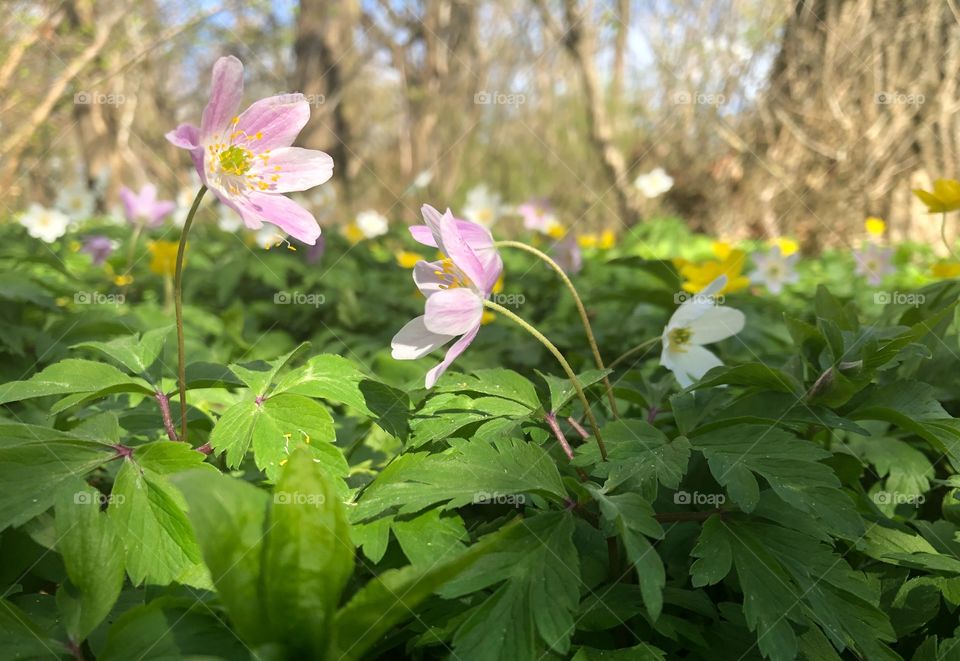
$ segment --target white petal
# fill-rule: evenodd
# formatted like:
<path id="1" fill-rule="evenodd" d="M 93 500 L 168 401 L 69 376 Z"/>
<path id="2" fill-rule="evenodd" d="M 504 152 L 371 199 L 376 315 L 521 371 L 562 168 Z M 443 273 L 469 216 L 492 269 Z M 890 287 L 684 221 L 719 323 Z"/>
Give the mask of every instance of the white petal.
<path id="1" fill-rule="evenodd" d="M 694 344 L 700 345 L 713 343 L 730 337 L 738 333 L 745 327 L 745 315 L 740 311 L 730 307 L 718 306 L 707 311 L 689 325 L 691 333 L 690 341 Z"/>
<path id="2" fill-rule="evenodd" d="M 684 348 L 682 352 L 670 352 L 671 361 L 674 366 L 672 370 L 683 387 L 691 385 L 690 377 L 696 382 L 708 371 L 714 367 L 724 365 L 712 352 L 700 346 L 692 345 Z M 682 372 L 685 378 L 681 378 Z"/>
<path id="3" fill-rule="evenodd" d="M 427 330 L 424 324 L 424 316 L 420 316 L 407 323 L 394 337 L 391 344 L 393 358 L 399 360 L 413 360 L 424 356 L 453 339 L 453 336 L 436 334 Z"/>

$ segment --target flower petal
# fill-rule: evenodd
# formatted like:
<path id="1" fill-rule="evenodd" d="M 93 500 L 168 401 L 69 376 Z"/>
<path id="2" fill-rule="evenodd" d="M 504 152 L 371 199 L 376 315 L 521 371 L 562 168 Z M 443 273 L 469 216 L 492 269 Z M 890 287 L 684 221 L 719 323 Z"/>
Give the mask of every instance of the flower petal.
<path id="1" fill-rule="evenodd" d="M 700 380 L 706 372 L 715 367 L 724 365 L 719 358 L 709 350 L 697 345 L 688 345 L 681 351 L 671 351 L 665 350 L 664 355 L 669 354 L 669 365 L 661 358 L 662 364 L 674 373 L 682 387 L 686 388 L 694 381 Z"/>
<path id="2" fill-rule="evenodd" d="M 427 330 L 424 324 L 424 316 L 419 316 L 406 324 L 394 337 L 391 343 L 392 357 L 398 360 L 413 360 L 424 356 L 453 339 L 453 336 L 437 334 Z"/>
<path id="3" fill-rule="evenodd" d="M 423 245 L 430 247 L 437 248 L 438 245 L 429 226 L 425 225 L 416 225 L 408 228 L 414 240 Z"/>
<path id="4" fill-rule="evenodd" d="M 742 312 L 733 308 L 722 306 L 718 306 L 710 309 L 693 321 L 689 326 L 691 333 L 690 341 L 694 344 L 699 345 L 707 344 L 719 341 L 737 334 L 745 327 L 745 317 Z"/>
<path id="5" fill-rule="evenodd" d="M 472 248 L 467 243 L 451 213 L 449 211 L 441 218 L 439 243 L 441 251 L 453 261 L 454 265 L 487 295 L 490 290 L 486 285 L 490 275 L 484 269 L 483 265 Z"/>
<path id="6" fill-rule="evenodd" d="M 308 245 L 313 245 L 322 232 L 312 213 L 285 196 L 256 192 L 252 192 L 243 197 L 231 197 L 219 192 L 218 197 L 229 206 L 240 212 L 245 224 L 252 229 L 259 229 L 263 222 L 274 224 L 292 237 Z"/>
<path id="7" fill-rule="evenodd" d="M 425 310 L 425 324 L 428 330 L 435 333 L 449 335 L 461 335 L 480 325 L 483 311 L 482 299 L 470 289 L 461 288 L 443 290 L 431 295 L 426 301 Z"/>
<path id="8" fill-rule="evenodd" d="M 235 56 L 220 57 L 214 65 L 213 69 L 210 99 L 202 114 L 200 132 L 203 142 L 207 142 L 207 138 L 217 133 L 224 133 L 238 110 L 243 94 L 243 65 Z"/>
<path id="9" fill-rule="evenodd" d="M 456 358 L 460 356 L 472 342 L 479 331 L 479 326 L 465 334 L 455 343 L 449 348 L 443 360 L 428 372 L 425 378 L 425 387 L 429 389 L 433 387 L 441 375 L 446 371 Z"/>
<path id="10" fill-rule="evenodd" d="M 150 214 L 150 225 L 158 225 L 170 214 L 175 210 L 176 204 L 172 201 L 167 200 L 157 202 L 153 205 Z"/>
<path id="11" fill-rule="evenodd" d="M 421 293 L 428 298 L 433 294 L 437 293 L 446 289 L 449 284 L 449 278 L 443 276 L 443 262 L 429 262 L 421 260 L 415 264 L 413 271 L 413 280 Z"/>
<path id="12" fill-rule="evenodd" d="M 323 151 L 293 147 L 283 147 L 274 150 L 266 157 L 256 159 L 249 173 L 268 186 L 270 192 L 279 193 L 302 191 L 324 183 L 332 177 L 334 164 L 330 156 Z"/>
<path id="13" fill-rule="evenodd" d="M 200 147 L 200 129 L 192 124 L 180 124 L 176 129 L 165 134 L 166 139 L 174 145 L 180 148 L 191 150 L 196 149 Z"/>
<path id="14" fill-rule="evenodd" d="M 246 134 L 250 147 L 256 152 L 290 146 L 308 121 L 310 116 L 310 107 L 303 94 L 294 93 L 269 97 L 256 101 L 240 115 L 236 130 Z"/>

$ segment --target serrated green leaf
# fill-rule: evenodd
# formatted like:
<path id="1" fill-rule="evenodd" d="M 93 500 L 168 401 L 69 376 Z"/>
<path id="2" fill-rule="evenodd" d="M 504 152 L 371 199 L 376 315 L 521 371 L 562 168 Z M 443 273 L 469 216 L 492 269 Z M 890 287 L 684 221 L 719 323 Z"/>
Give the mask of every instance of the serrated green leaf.
<path id="1" fill-rule="evenodd" d="M 134 375 L 146 375 L 148 370 L 162 353 L 165 341 L 173 327 L 169 326 L 163 328 L 155 329 L 143 333 L 142 337 L 138 334 L 120 337 L 106 342 L 94 341 L 85 342 L 74 345 L 74 349 L 80 348 L 93 350 L 124 367 Z"/>
<path id="2" fill-rule="evenodd" d="M 118 392 L 137 392 L 151 395 L 153 391 L 140 379 L 128 376 L 111 365 L 81 359 L 67 359 L 47 367 L 27 380 L 9 382 L 0 386 L 0 404 L 4 404 L 42 396 L 78 394 L 94 395 Z"/>

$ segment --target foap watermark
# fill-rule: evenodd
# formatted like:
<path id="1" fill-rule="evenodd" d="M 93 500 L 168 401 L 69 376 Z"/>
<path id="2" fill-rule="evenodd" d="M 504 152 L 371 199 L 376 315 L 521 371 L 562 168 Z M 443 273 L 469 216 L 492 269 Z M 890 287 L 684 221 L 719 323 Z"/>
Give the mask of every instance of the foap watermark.
<path id="1" fill-rule="evenodd" d="M 674 105 L 691 105 L 720 106 L 726 104 L 726 95 L 719 93 L 700 93 L 684 91 L 678 91 L 673 93 L 672 98 Z"/>
<path id="2" fill-rule="evenodd" d="M 125 501 L 125 495 L 121 494 L 104 494 L 99 492 L 93 493 L 86 491 L 79 491 L 74 493 L 73 498 L 74 505 L 90 505 L 95 504 L 102 508 L 113 503 L 121 506 Z"/>
<path id="3" fill-rule="evenodd" d="M 892 505 L 896 506 L 901 505 L 922 505 L 926 499 L 923 494 L 918 494 L 895 492 L 882 490 L 877 492 L 872 495 L 873 501 L 878 505 Z"/>
<path id="4" fill-rule="evenodd" d="M 472 504 L 496 505 L 523 506 L 526 502 L 526 497 L 522 494 L 508 494 L 496 492 L 476 492 L 473 497 Z"/>
<path id="5" fill-rule="evenodd" d="M 319 106 L 324 104 L 326 100 L 325 95 L 321 94 L 306 94 L 285 92 L 273 96 L 280 104 L 288 104 L 297 102 L 303 99 L 311 106 Z"/>
<path id="6" fill-rule="evenodd" d="M 123 305 L 125 302 L 125 294 L 106 294 L 95 291 L 80 291 L 75 293 L 74 298 L 74 303 L 80 305 Z"/>
<path id="7" fill-rule="evenodd" d="M 291 292 L 285 291 L 279 291 L 274 294 L 274 303 L 281 305 L 309 305 L 318 308 L 325 303 L 325 296 L 321 294 L 296 291 Z"/>
<path id="8" fill-rule="evenodd" d="M 474 103 L 478 105 L 512 105 L 517 106 L 526 103 L 526 95 L 519 93 L 506 93 L 498 91 L 480 91 L 474 95 Z"/>
<path id="9" fill-rule="evenodd" d="M 684 291 L 679 291 L 674 294 L 674 300 L 675 304 L 680 305 L 686 303 L 691 303 L 715 305 L 723 305 L 725 298 L 723 295 L 717 295 L 709 296 L 698 293 L 692 293 Z"/>
<path id="10" fill-rule="evenodd" d="M 499 305 L 506 307 L 518 308 L 525 303 L 525 296 L 522 294 L 508 294 L 500 293 L 491 295 L 491 301 Z"/>
<path id="11" fill-rule="evenodd" d="M 692 505 L 718 507 L 722 506 L 726 500 L 725 494 L 721 493 L 705 493 L 697 491 L 689 492 L 681 490 L 674 493 L 674 503 L 678 505 Z"/>
<path id="12" fill-rule="evenodd" d="M 74 101 L 75 105 L 107 105 L 118 106 L 123 104 L 128 100 L 126 96 L 122 94 L 106 93 L 95 91 L 80 91 L 74 94 Z"/>
<path id="13" fill-rule="evenodd" d="M 919 307 L 925 303 L 925 295 L 920 293 L 892 291 L 882 291 L 874 293 L 874 303 L 878 305 L 907 305 L 915 307 Z"/>
<path id="14" fill-rule="evenodd" d="M 881 91 L 874 94 L 874 100 L 877 105 L 914 105 L 916 106 L 925 104 L 925 94 L 906 93 L 893 91 Z"/>
<path id="15" fill-rule="evenodd" d="M 308 493 L 298 492 L 278 491 L 274 493 L 274 503 L 278 505 L 304 505 L 316 507 L 322 506 L 325 502 L 325 496 L 321 493 Z"/>

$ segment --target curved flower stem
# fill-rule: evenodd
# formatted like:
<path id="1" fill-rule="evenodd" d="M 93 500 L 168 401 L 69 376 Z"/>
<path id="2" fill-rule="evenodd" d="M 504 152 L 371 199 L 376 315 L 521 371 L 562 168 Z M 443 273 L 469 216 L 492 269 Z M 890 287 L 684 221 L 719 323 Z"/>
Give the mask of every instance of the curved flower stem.
<path id="1" fill-rule="evenodd" d="M 180 440 L 187 443 L 187 424 L 185 366 L 185 350 L 182 305 L 182 273 L 184 256 L 188 234 L 197 210 L 207 189 L 206 186 L 201 186 L 187 215 L 181 234 L 176 258 L 174 282 L 174 297 L 177 333 L 178 347 L 178 375 L 179 397 L 181 412 L 181 427 Z"/>
<path id="2" fill-rule="evenodd" d="M 955 262 L 960 261 L 951 246 L 947 238 L 946 233 L 946 229 L 947 215 L 944 211 L 942 215 L 941 232 L 941 237 L 944 245 L 951 257 Z"/>
<path id="3" fill-rule="evenodd" d="M 626 352 L 618 357 L 608 365 L 611 370 L 628 358 L 661 340 L 661 337 L 654 337 L 630 349 Z"/>
<path id="4" fill-rule="evenodd" d="M 486 299 L 483 303 L 484 307 L 494 311 L 510 319 L 525 329 L 546 347 L 558 361 L 574 387 L 583 406 L 599 448 L 600 454 L 603 460 L 607 461 L 607 452 L 599 430 L 599 426 L 593 414 L 581 384 L 572 368 L 557 347 L 533 326 L 508 309 Z"/>
<path id="5" fill-rule="evenodd" d="M 534 255 L 543 261 L 557 273 L 573 297 L 584 327 L 593 356 L 598 369 L 606 370 L 593 332 L 586 309 L 573 283 L 561 267 L 550 257 L 545 253 L 529 245 L 516 241 L 497 241 L 494 247 L 511 247 L 520 249 Z M 605 375 L 603 379 L 612 413 L 615 418 L 619 418 L 618 409 L 609 376 Z"/>

